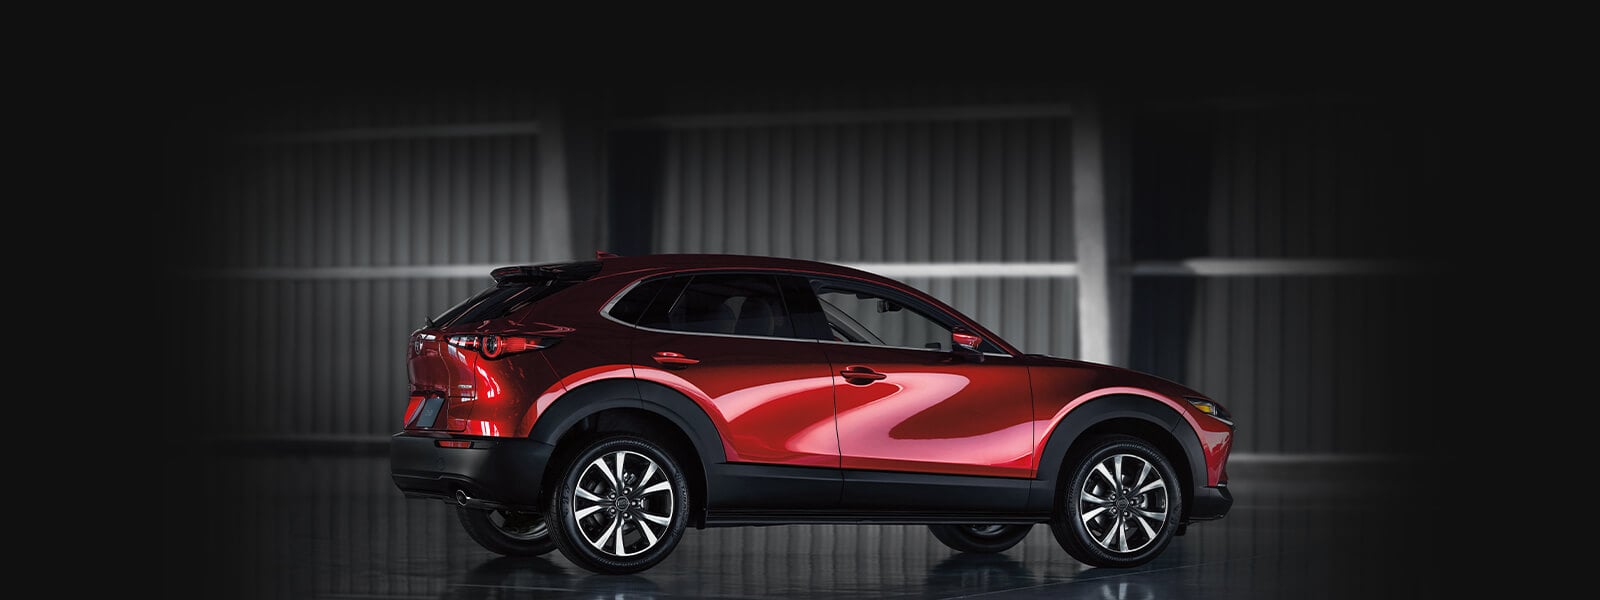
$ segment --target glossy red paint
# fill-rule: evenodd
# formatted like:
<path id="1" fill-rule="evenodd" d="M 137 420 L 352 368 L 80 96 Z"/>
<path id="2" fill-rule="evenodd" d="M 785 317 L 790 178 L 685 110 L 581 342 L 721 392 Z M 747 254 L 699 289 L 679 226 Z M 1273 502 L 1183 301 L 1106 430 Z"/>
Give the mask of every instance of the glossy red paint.
<path id="1" fill-rule="evenodd" d="M 958 331 L 952 333 L 952 341 L 955 345 L 976 350 L 979 346 L 982 340 L 979 336 L 968 333 Z"/>
<path id="2" fill-rule="evenodd" d="M 684 393 L 701 406 L 720 430 L 729 461 L 808 466 L 839 467 L 839 442 L 833 431 L 835 408 L 831 374 L 820 344 L 812 340 L 680 334 L 639 329 L 632 342 L 635 377 L 660 383 Z M 663 354 L 676 355 L 676 360 L 662 365 L 657 359 Z"/>
<path id="3" fill-rule="evenodd" d="M 1234 428 L 1190 404 L 1200 393 L 1157 377 L 1108 366 L 1022 353 L 995 334 L 921 291 L 876 275 L 823 263 L 744 256 L 680 255 L 639 257 L 495 269 L 497 285 L 442 314 L 412 336 L 407 355 L 410 384 L 405 430 L 390 443 L 391 476 L 406 496 L 455 501 L 466 525 L 486 508 L 546 515 L 546 538 L 515 538 L 467 525 L 472 538 L 497 553 L 530 555 L 558 548 L 577 563 L 619 574 L 655 563 L 623 556 L 624 520 L 638 512 L 642 537 L 670 551 L 669 527 L 796 523 L 832 520 L 897 523 L 1006 523 L 1025 533 L 1027 523 L 1051 522 L 1064 549 L 1089 565 L 1123 567 L 1144 564 L 1185 524 L 1223 517 L 1232 505 L 1225 469 Z M 1062 481 L 1087 472 L 1113 448 L 1180 470 L 1180 480 L 1165 486 L 1165 466 L 1143 487 L 1101 470 L 1099 488 L 1140 487 L 1079 515 L 1095 492 Z M 1163 539 L 1109 558 L 1080 547 L 1085 542 L 1112 551 L 1110 536 L 1092 527 L 1132 527 L 1120 519 L 1138 519 L 1147 540 Z M 616 533 L 607 559 L 634 560 L 620 567 L 588 557 L 599 509 L 616 509 L 602 538 Z M 1114 438 L 1077 435 L 1096 427 L 1143 436 L 1157 451 Z M 1164 488 L 1184 491 L 1183 511 L 1171 511 Z M 586 470 L 603 462 L 589 457 L 615 455 L 602 477 Z M 673 513 L 653 514 L 670 494 Z M 678 487 L 676 476 L 685 476 L 694 489 Z"/>
<path id="4" fill-rule="evenodd" d="M 1026 478 L 1036 476 L 1037 458 L 1054 427 L 1072 410 L 1108 394 L 1133 394 L 1153 398 L 1180 413 L 1204 450 L 1209 484 L 1221 484 L 1232 438 L 1231 427 L 1193 408 L 1184 397 L 1202 397 L 1197 391 L 1147 375 L 1102 365 L 1023 354 L 1000 337 L 931 296 L 893 280 L 849 268 L 806 261 L 728 255 L 669 255 L 605 258 L 601 271 L 584 283 L 505 318 L 446 328 L 428 328 L 413 333 L 408 356 L 411 396 L 405 413 L 408 418 L 428 395 L 447 398 L 444 422 L 452 430 L 480 436 L 528 436 L 540 415 L 571 390 L 600 380 L 633 378 L 659 383 L 678 391 L 698 404 L 718 430 L 728 461 L 787 465 Z M 653 275 L 717 271 L 766 271 L 851 279 L 889 287 L 942 311 L 961 328 L 956 343 L 989 340 L 1003 351 L 979 363 L 945 352 L 792 339 L 654 331 L 620 323 L 601 313 L 634 282 Z M 538 341 L 547 347 L 485 358 L 480 351 L 449 345 L 449 335 L 500 335 Z"/>
<path id="5" fill-rule="evenodd" d="M 1178 384 L 1133 371 L 1091 363 L 1050 357 L 1029 357 L 1034 397 L 1034 455 L 1042 452 L 1051 432 L 1073 410 L 1098 398 L 1117 395 L 1132 395 L 1150 398 L 1166 405 L 1181 415 L 1196 436 L 1206 456 L 1208 485 L 1217 485 L 1224 480 L 1222 469 L 1231 448 L 1232 430 L 1229 426 L 1201 412 L 1187 401 L 1185 397 L 1206 398 L 1200 393 Z"/>
<path id="6" fill-rule="evenodd" d="M 1014 477 L 1029 477 L 1032 469 L 1032 409 L 1027 368 L 1011 357 L 991 357 L 983 363 L 974 363 L 948 352 L 828 342 L 822 344 L 834 370 L 842 372 L 833 386 L 837 407 L 837 431 L 843 468 Z M 856 379 L 842 374 L 861 369 L 877 374 L 879 379 Z"/>

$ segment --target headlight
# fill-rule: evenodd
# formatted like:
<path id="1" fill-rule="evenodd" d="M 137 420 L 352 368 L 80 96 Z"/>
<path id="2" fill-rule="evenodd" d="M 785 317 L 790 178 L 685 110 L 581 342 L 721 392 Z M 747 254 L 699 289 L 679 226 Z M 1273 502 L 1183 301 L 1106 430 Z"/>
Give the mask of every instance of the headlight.
<path id="1" fill-rule="evenodd" d="M 1199 410 L 1225 423 L 1231 427 L 1235 425 L 1228 411 L 1219 404 L 1209 400 L 1191 397 L 1186 399 Z"/>

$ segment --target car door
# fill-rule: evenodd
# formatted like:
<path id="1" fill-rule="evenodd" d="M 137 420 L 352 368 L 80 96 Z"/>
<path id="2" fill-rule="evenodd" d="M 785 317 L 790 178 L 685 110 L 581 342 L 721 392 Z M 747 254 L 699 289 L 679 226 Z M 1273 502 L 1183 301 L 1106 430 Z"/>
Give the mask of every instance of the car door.
<path id="1" fill-rule="evenodd" d="M 832 368 L 842 469 L 1017 478 L 1029 478 L 1032 465 L 1032 401 L 1027 367 L 992 344 L 981 346 L 990 353 L 953 352 L 951 332 L 960 321 L 914 298 L 884 286 L 844 279 L 814 278 L 810 282 L 829 327 L 822 345 Z"/>
<path id="2" fill-rule="evenodd" d="M 784 278 L 772 273 L 733 273 L 703 272 L 647 281 L 639 285 L 659 288 L 639 318 L 629 353 L 637 377 L 675 388 L 699 403 L 722 433 L 728 462 L 829 468 L 835 491 L 817 493 L 817 502 L 828 503 L 837 498 L 838 443 L 835 428 L 831 369 L 818 340 L 800 337 L 783 299 L 786 285 L 791 295 L 808 293 L 801 278 Z"/>

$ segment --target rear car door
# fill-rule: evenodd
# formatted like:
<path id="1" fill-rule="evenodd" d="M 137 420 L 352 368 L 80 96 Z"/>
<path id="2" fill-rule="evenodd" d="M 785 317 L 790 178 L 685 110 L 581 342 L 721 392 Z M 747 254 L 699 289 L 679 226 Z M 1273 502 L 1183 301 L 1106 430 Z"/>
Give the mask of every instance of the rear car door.
<path id="1" fill-rule="evenodd" d="M 637 319 L 637 328 L 629 350 L 636 377 L 673 388 L 699 402 L 722 433 L 729 462 L 827 468 L 836 482 L 839 463 L 838 444 L 834 423 L 833 379 L 819 341 L 800 337 L 785 301 L 785 295 L 806 294 L 803 279 L 766 272 L 701 272 L 643 281 L 624 297 L 648 294 L 654 296 Z M 836 492 L 822 492 L 815 500 L 826 505 L 837 498 Z"/>

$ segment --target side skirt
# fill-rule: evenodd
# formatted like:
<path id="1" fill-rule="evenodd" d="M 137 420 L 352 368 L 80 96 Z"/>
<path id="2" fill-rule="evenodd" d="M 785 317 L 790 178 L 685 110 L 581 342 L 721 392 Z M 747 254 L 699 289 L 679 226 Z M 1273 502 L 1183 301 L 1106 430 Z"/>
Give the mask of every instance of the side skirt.
<path id="1" fill-rule="evenodd" d="M 1047 514 L 954 513 L 876 512 L 745 510 L 711 510 L 706 515 L 706 527 L 754 526 L 800 524 L 896 524 L 909 525 L 932 524 L 1034 524 L 1048 522 L 1050 518 Z"/>
<path id="2" fill-rule="evenodd" d="M 1028 479 L 917 473 L 888 472 L 722 462 L 708 468 L 708 501 L 703 514 L 706 526 L 881 523 L 886 524 L 941 524 L 1038 523 L 1050 520 L 1049 510 L 1028 510 L 1029 493 L 1037 481 Z"/>

